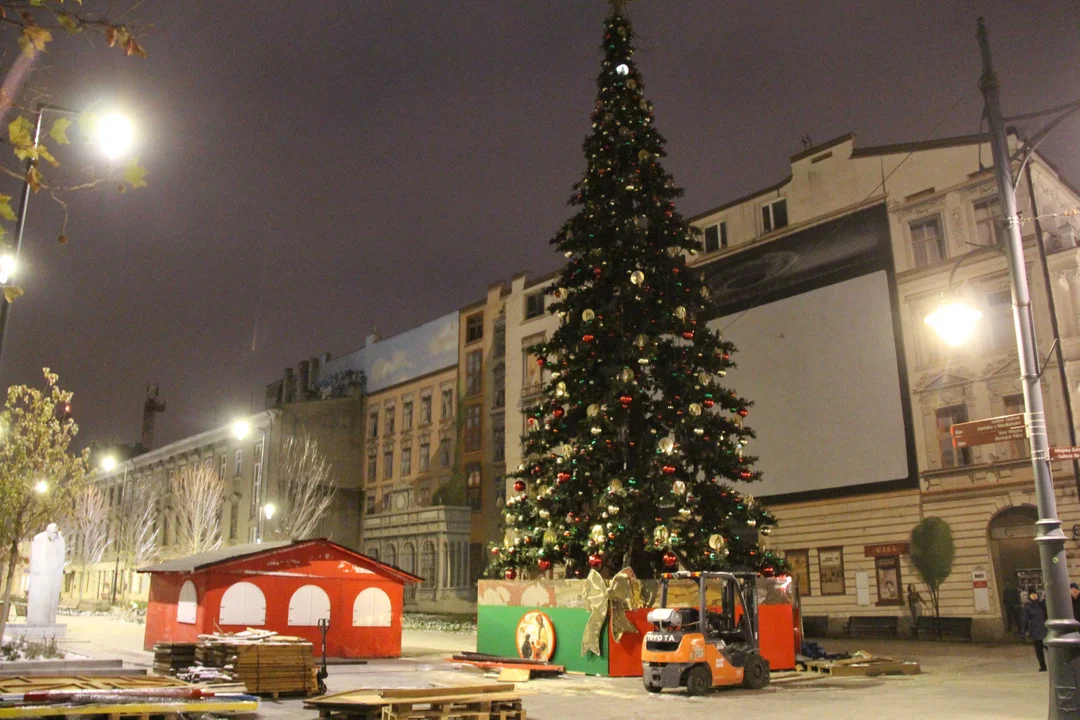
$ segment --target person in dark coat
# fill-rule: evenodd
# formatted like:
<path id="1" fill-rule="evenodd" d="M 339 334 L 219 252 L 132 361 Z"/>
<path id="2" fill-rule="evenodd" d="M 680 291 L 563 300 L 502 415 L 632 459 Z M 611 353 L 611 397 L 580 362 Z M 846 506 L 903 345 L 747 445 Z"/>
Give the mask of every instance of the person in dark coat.
<path id="1" fill-rule="evenodd" d="M 1003 606 L 1005 611 L 1006 621 L 1006 632 L 1011 632 L 1014 627 L 1019 631 L 1021 624 L 1021 603 L 1020 594 L 1015 586 L 1010 582 L 1006 582 L 1003 593 Z"/>
<path id="2" fill-rule="evenodd" d="M 1080 586 L 1076 583 L 1070 583 L 1070 593 L 1072 604 L 1074 619 L 1080 618 Z"/>
<path id="3" fill-rule="evenodd" d="M 1039 672 L 1047 671 L 1044 652 L 1043 642 L 1047 634 L 1045 625 L 1047 618 L 1045 603 L 1034 590 L 1028 593 L 1028 601 L 1023 605 L 1021 623 L 1021 636 L 1026 635 L 1032 640 L 1036 656 L 1040 666 Z"/>

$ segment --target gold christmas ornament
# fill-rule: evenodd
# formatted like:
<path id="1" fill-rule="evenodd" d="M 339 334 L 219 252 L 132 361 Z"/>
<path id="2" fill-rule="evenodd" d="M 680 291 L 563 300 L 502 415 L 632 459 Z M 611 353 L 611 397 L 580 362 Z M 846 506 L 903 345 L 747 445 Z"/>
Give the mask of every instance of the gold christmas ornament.
<path id="1" fill-rule="evenodd" d="M 630 280 L 632 284 L 637 285 L 641 285 L 645 280 L 645 276 L 643 272 L 639 270 L 636 270 L 630 273 Z"/>
<path id="2" fill-rule="evenodd" d="M 613 516 L 618 514 L 620 510 L 619 506 L 609 505 L 607 508 L 608 513 Z"/>
<path id="3" fill-rule="evenodd" d="M 679 306 L 675 308 L 674 313 L 677 318 L 681 320 L 685 320 L 687 316 L 687 310 L 684 306 Z"/>
<path id="4" fill-rule="evenodd" d="M 675 445 L 674 439 L 670 436 L 661 439 L 658 444 L 660 451 L 666 454 L 669 454 L 673 452 Z"/>
<path id="5" fill-rule="evenodd" d="M 543 538 L 545 544 L 553 544 L 557 542 L 558 537 L 556 532 L 553 528 L 549 528 L 544 531 Z"/>
<path id="6" fill-rule="evenodd" d="M 634 371 L 628 368 L 624 368 L 620 374 L 620 379 L 625 383 L 630 383 L 634 380 L 635 376 Z"/>
<path id="7" fill-rule="evenodd" d="M 757 523 L 756 519 L 750 518 L 752 519 L 747 520 L 747 526 L 751 528 L 756 527 Z"/>
<path id="8" fill-rule="evenodd" d="M 709 537 L 708 542 L 709 547 L 715 551 L 719 551 L 726 546 L 726 541 L 722 535 L 718 534 L 714 534 Z"/>
<path id="9" fill-rule="evenodd" d="M 582 316 L 583 321 L 588 322 L 592 322 L 595 318 L 595 312 L 591 309 L 587 309 L 583 311 Z"/>
<path id="10" fill-rule="evenodd" d="M 703 428 L 697 427 L 692 430 L 694 431 L 695 435 L 702 436 L 704 432 Z"/>
<path id="11" fill-rule="evenodd" d="M 677 495 L 683 495 L 686 491 L 686 486 L 684 481 L 680 480 L 675 480 L 672 485 L 672 492 Z"/>
<path id="12" fill-rule="evenodd" d="M 602 525 L 597 524 L 592 527 L 590 533 L 590 538 L 594 543 L 599 544 L 605 540 L 606 532 Z"/>
<path id="13" fill-rule="evenodd" d="M 589 418 L 593 418 L 597 416 L 600 412 L 600 406 L 594 403 L 589 405 L 587 409 L 587 415 Z"/>
<path id="14" fill-rule="evenodd" d="M 566 396 L 567 392 L 567 387 L 565 382 L 558 382 L 556 386 L 556 396 L 561 397 Z"/>
<path id="15" fill-rule="evenodd" d="M 538 511 L 539 518 L 540 517 L 545 520 L 550 518 L 550 513 L 547 509 L 542 509 Z"/>
<path id="16" fill-rule="evenodd" d="M 699 372 L 698 378 L 699 382 L 703 385 L 708 385 L 711 379 L 711 375 L 706 371 Z"/>
<path id="17" fill-rule="evenodd" d="M 679 514 L 682 519 L 687 519 L 691 516 L 692 512 L 689 508 L 679 508 Z"/>
<path id="18" fill-rule="evenodd" d="M 659 545 L 666 545 L 670 539 L 670 530 L 664 525 L 658 525 L 655 529 L 653 534 L 654 542 Z"/>
<path id="19" fill-rule="evenodd" d="M 602 433 L 602 429 L 599 427 L 594 426 L 590 428 L 590 431 L 592 435 L 597 436 Z"/>
<path id="20" fill-rule="evenodd" d="M 608 487 L 608 492 L 613 494 L 618 493 L 622 491 L 624 486 L 620 479 L 615 478 L 610 481 Z"/>
<path id="21" fill-rule="evenodd" d="M 688 411 L 690 415 L 696 417 L 702 415 L 702 404 L 696 403 L 691 403 L 688 407 Z"/>
<path id="22" fill-rule="evenodd" d="M 648 343 L 648 337 L 644 334 L 638 334 L 635 339 L 635 344 L 639 349 L 643 349 Z"/>

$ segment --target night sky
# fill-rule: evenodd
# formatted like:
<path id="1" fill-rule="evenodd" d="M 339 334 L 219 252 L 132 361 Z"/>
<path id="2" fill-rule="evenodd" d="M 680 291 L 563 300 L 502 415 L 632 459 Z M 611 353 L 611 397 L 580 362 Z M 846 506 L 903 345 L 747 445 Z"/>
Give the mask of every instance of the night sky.
<path id="1" fill-rule="evenodd" d="M 555 269 L 559 261 L 546 240 L 570 213 L 565 201 L 585 165 L 580 149 L 594 101 L 604 1 L 462 2 L 449 0 L 272 2 L 148 0 L 129 17 L 155 26 L 140 39 L 150 58 L 127 58 L 85 38 L 59 37 L 33 79 L 70 107 L 124 105 L 138 120 L 149 187 L 121 194 L 110 188 L 72 198 L 68 245 L 60 246 L 58 208 L 44 193 L 32 200 L 23 255 L 24 296 L 14 307 L 5 354 L 3 382 L 39 382 L 41 366 L 54 368 L 74 395 L 82 441 L 138 441 L 145 384 L 158 381 L 169 407 L 158 423 L 157 445 L 225 423 L 236 414 L 262 409 L 264 386 L 301 359 L 326 351 L 338 355 L 357 349 L 374 324 L 387 337 L 483 297 L 487 285 L 523 270 L 535 275 Z M 668 146 L 667 167 L 687 191 L 678 208 L 688 216 L 781 180 L 806 133 L 818 143 L 853 130 L 860 146 L 920 140 L 962 99 L 935 136 L 978 132 L 981 110 L 975 17 L 987 16 L 1006 114 L 1028 112 L 1080 98 L 1080 4 L 1072 0 L 729 2 L 637 0 L 628 9 L 638 35 L 637 62 Z M 1080 117 L 1067 121 L 1041 149 L 1071 180 L 1080 180 Z M 92 161 L 69 148 L 60 160 L 76 166 Z"/>

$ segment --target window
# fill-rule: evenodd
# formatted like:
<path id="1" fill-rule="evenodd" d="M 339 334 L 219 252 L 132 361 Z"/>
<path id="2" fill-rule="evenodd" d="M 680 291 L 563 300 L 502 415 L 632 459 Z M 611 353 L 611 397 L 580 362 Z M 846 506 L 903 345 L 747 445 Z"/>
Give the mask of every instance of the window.
<path id="1" fill-rule="evenodd" d="M 290 598 L 288 609 L 288 616 L 287 625 L 292 626 L 318 626 L 320 620 L 330 620 L 330 601 L 326 592 L 321 588 L 315 585 L 304 585 L 297 589 Z"/>
<path id="2" fill-rule="evenodd" d="M 1013 323 L 1012 301 L 1010 289 L 1003 290 L 990 292 L 985 295 L 988 308 L 986 322 L 988 351 L 1016 350 L 1015 329 Z"/>
<path id="3" fill-rule="evenodd" d="M 980 245 L 998 245 L 1003 241 L 1002 214 L 999 198 L 991 197 L 973 203 L 976 223 L 976 243 Z"/>
<path id="4" fill-rule="evenodd" d="M 177 623 L 188 624 L 195 624 L 197 612 L 197 593 L 196 588 L 193 582 L 189 580 L 182 585 L 179 595 L 179 599 L 177 605 L 177 615 L 176 619 Z"/>
<path id="5" fill-rule="evenodd" d="M 416 574 L 416 569 L 415 562 L 416 558 L 415 547 L 411 542 L 406 542 L 402 548 L 400 569 L 411 574 Z"/>
<path id="6" fill-rule="evenodd" d="M 359 593 L 354 602 L 352 623 L 354 627 L 390 627 L 392 614 L 390 598 L 381 588 L 369 587 Z M 387 555 L 392 566 L 392 555 Z"/>
<path id="7" fill-rule="evenodd" d="M 483 336 L 483 313 L 479 313 L 468 316 L 466 320 L 466 344 L 481 340 Z"/>
<path id="8" fill-rule="evenodd" d="M 163 546 L 170 546 L 169 523 L 169 516 L 167 512 L 162 514 L 162 528 L 161 537 Z"/>
<path id="9" fill-rule="evenodd" d="M 1005 415 L 1020 414 L 1025 412 L 1025 406 L 1024 399 L 1022 394 L 1016 394 L 1003 397 Z M 1009 441 L 1009 454 L 1011 458 L 1017 459 L 1029 457 L 1029 444 L 1026 438 Z"/>
<path id="10" fill-rule="evenodd" d="M 422 506 L 426 506 L 430 504 L 432 495 L 432 484 L 430 479 L 422 480 L 418 485 L 418 492 L 419 504 Z"/>
<path id="11" fill-rule="evenodd" d="M 412 429 L 412 418 L 413 402 L 410 400 L 402 403 L 402 431 L 406 432 Z"/>
<path id="12" fill-rule="evenodd" d="M 786 203 L 786 199 L 780 199 L 765 205 L 761 207 L 763 233 L 768 233 L 772 231 L 780 229 L 788 225 L 788 219 Z"/>
<path id="13" fill-rule="evenodd" d="M 234 540 L 237 538 L 239 513 L 239 504 L 235 501 L 230 503 L 229 534 L 229 539 Z"/>
<path id="14" fill-rule="evenodd" d="M 412 471 L 411 466 L 412 454 L 411 445 L 403 445 L 401 451 L 401 475 L 404 477 L 410 475 Z"/>
<path id="15" fill-rule="evenodd" d="M 439 449 L 439 453 L 440 467 L 445 468 L 450 467 L 451 451 L 449 438 L 444 438 L 440 440 Z"/>
<path id="16" fill-rule="evenodd" d="M 914 264 L 916 268 L 925 267 L 942 261 L 946 256 L 945 246 L 940 217 L 933 216 L 910 223 L 910 229 Z"/>
<path id="17" fill-rule="evenodd" d="M 441 398 L 441 419 L 446 420 L 451 418 L 453 414 L 453 408 L 454 404 L 453 399 L 453 391 L 450 387 L 442 391 Z"/>
<path id="18" fill-rule="evenodd" d="M 390 509 L 391 505 L 391 499 L 387 489 L 383 489 L 381 497 L 381 509 L 385 511 Z"/>
<path id="19" fill-rule="evenodd" d="M 263 465 L 261 461 L 253 463 L 251 510 L 251 517 L 255 517 L 259 510 L 259 506 L 262 501 L 262 495 L 261 491 L 262 483 L 262 469 Z M 261 458 L 261 452 L 257 448 L 256 455 Z"/>
<path id="20" fill-rule="evenodd" d="M 384 411 L 384 432 L 386 436 L 394 435 L 395 413 L 395 408 L 392 406 L 387 406 Z"/>
<path id="21" fill-rule="evenodd" d="M 366 476 L 369 484 L 373 484 L 377 479 L 377 456 L 375 452 L 369 452 L 367 459 Z"/>
<path id="22" fill-rule="evenodd" d="M 900 560 L 898 555 L 889 555 L 875 557 L 875 571 L 877 583 L 878 606 L 891 605 L 903 605 L 902 586 L 900 571 Z"/>
<path id="23" fill-rule="evenodd" d="M 493 429 L 492 444 L 493 459 L 496 461 L 503 461 L 505 458 L 505 428 L 500 426 Z"/>
<path id="24" fill-rule="evenodd" d="M 464 450 L 467 452 L 474 452 L 480 450 L 482 446 L 481 409 L 481 405 L 471 405 L 466 410 L 466 422 L 465 427 Z"/>
<path id="25" fill-rule="evenodd" d="M 249 582 L 237 582 L 230 586 L 222 596 L 220 603 L 219 624 L 224 625 L 234 625 L 261 626 L 265 624 L 266 616 L 266 601 L 263 592 L 255 585 Z"/>
<path id="26" fill-rule="evenodd" d="M 383 479 L 386 480 L 391 479 L 393 475 L 393 450 L 386 450 L 383 454 Z"/>
<path id="27" fill-rule="evenodd" d="M 496 409 L 505 407 L 505 368 L 501 362 L 492 372 L 493 396 L 492 407 Z"/>
<path id="28" fill-rule="evenodd" d="M 799 595 L 803 597 L 810 596 L 811 592 L 810 582 L 809 559 L 809 550 L 788 550 L 783 553 L 790 569 L 791 575 L 795 580 Z"/>
<path id="29" fill-rule="evenodd" d="M 481 463 L 471 463 L 465 467 L 467 486 L 467 504 L 474 510 L 480 510 L 482 505 L 481 486 Z"/>
<path id="30" fill-rule="evenodd" d="M 539 347 L 534 345 L 523 350 L 523 376 L 522 395 L 526 396 L 541 392 L 543 381 L 543 368 L 539 363 Z"/>
<path id="31" fill-rule="evenodd" d="M 421 587 L 430 589 L 435 587 L 436 572 L 435 563 L 435 548 L 433 543 L 429 541 L 425 541 L 422 547 L 420 561 L 420 568 L 419 573 L 423 580 Z"/>
<path id="32" fill-rule="evenodd" d="M 374 410 L 369 413 L 368 424 L 368 437 L 373 439 L 378 437 L 378 427 L 379 415 L 377 410 Z"/>
<path id="33" fill-rule="evenodd" d="M 425 439 L 420 443 L 419 450 L 419 457 L 418 461 L 419 467 L 419 472 L 426 472 L 429 470 L 430 458 L 430 443 Z"/>
<path id="34" fill-rule="evenodd" d="M 526 297 L 526 303 L 525 318 L 530 319 L 544 315 L 545 311 L 545 296 L 544 292 L 537 292 Z"/>
<path id="35" fill-rule="evenodd" d="M 468 354 L 466 361 L 466 396 L 471 397 L 480 393 L 482 388 L 482 351 L 475 351 Z"/>
<path id="36" fill-rule="evenodd" d="M 497 509 L 505 506 L 506 498 L 506 482 L 504 477 L 500 475 L 496 475 L 493 479 L 493 495 L 494 505 Z"/>
<path id="37" fill-rule="evenodd" d="M 369 491 L 366 495 L 366 514 L 370 515 L 375 513 L 376 509 L 376 500 L 375 495 L 373 491 Z"/>
<path id="38" fill-rule="evenodd" d="M 221 479 L 223 480 L 227 478 L 227 466 L 228 462 L 226 453 L 220 456 L 219 467 L 219 474 Z"/>
<path id="39" fill-rule="evenodd" d="M 820 548 L 818 554 L 821 595 L 845 595 L 845 583 L 842 547 Z"/>
<path id="40" fill-rule="evenodd" d="M 429 393 L 421 397 L 420 412 L 420 425 L 429 425 L 432 421 L 432 397 Z"/>
<path id="41" fill-rule="evenodd" d="M 723 248 L 727 248 L 728 242 L 726 222 L 722 222 L 705 228 L 704 232 L 705 250 L 706 254 Z"/>
<path id="42" fill-rule="evenodd" d="M 966 405 L 955 405 L 937 409 L 936 417 L 939 447 L 941 455 L 941 467 L 948 468 L 967 465 L 972 462 L 970 448 L 955 448 L 950 430 L 952 425 L 967 422 Z"/>
<path id="43" fill-rule="evenodd" d="M 234 477 L 239 477 L 242 475 L 243 455 L 243 449 L 237 449 L 234 454 Z"/>
<path id="44" fill-rule="evenodd" d="M 254 524 L 250 524 L 248 530 L 248 535 L 247 542 L 250 544 L 255 543 L 257 539 L 257 526 Z"/>

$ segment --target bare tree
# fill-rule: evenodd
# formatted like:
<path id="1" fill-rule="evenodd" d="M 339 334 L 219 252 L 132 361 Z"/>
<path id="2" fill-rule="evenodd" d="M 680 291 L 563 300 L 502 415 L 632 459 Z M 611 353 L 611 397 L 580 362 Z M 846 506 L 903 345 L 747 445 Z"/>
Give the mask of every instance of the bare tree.
<path id="1" fill-rule="evenodd" d="M 135 485 L 119 535 L 118 550 L 125 568 L 133 570 L 148 564 L 156 558 L 160 550 L 160 534 L 157 521 L 160 493 L 157 487 L 148 482 L 141 482 Z M 130 587 L 124 586 L 125 597 Z"/>
<path id="2" fill-rule="evenodd" d="M 88 566 L 100 562 L 106 549 L 112 541 L 109 537 L 109 516 L 105 491 L 95 485 L 86 485 L 76 496 L 69 524 L 71 541 L 71 560 L 81 570 L 78 591 L 79 600 L 82 600 Z"/>
<path id="3" fill-rule="evenodd" d="M 280 514 L 275 534 L 283 539 L 304 539 L 312 536 L 333 501 L 336 491 L 333 481 L 333 468 L 319 448 L 318 443 L 305 432 L 299 436 L 291 435 L 284 441 L 277 480 L 276 500 L 280 503 Z"/>
<path id="4" fill-rule="evenodd" d="M 173 504 L 175 511 L 175 533 L 177 550 L 185 554 L 197 554 L 215 549 L 222 544 L 220 515 L 225 496 L 225 482 L 209 464 L 197 463 L 186 468 L 176 475 L 172 483 Z"/>

